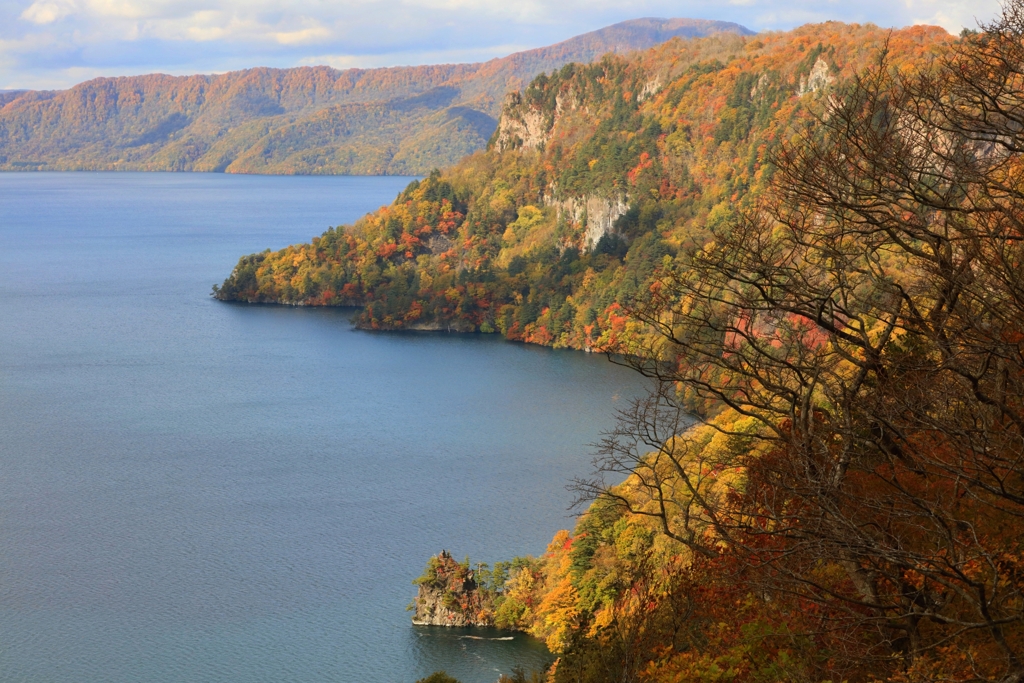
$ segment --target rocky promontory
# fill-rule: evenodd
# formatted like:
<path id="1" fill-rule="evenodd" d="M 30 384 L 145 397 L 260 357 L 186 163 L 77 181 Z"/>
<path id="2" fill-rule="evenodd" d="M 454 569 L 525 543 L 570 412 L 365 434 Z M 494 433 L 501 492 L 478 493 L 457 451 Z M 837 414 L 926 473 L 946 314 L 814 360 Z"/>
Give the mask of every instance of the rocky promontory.
<path id="1" fill-rule="evenodd" d="M 455 561 L 447 551 L 443 550 L 436 556 L 431 557 L 423 576 L 417 579 L 418 592 L 413 604 L 414 613 L 412 618 L 413 624 L 453 627 L 480 626 L 492 626 L 494 622 L 493 601 L 489 591 L 481 590 L 475 573 L 468 564 Z"/>

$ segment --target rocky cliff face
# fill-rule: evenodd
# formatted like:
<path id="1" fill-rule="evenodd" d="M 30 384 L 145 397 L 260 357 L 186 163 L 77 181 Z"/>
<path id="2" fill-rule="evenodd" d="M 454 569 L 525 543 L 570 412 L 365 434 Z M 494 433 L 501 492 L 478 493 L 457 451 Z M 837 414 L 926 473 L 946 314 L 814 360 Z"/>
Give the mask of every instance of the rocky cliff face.
<path id="1" fill-rule="evenodd" d="M 613 199 L 592 195 L 588 195 L 580 198 L 570 198 L 558 201 L 546 201 L 547 204 L 555 206 L 561 219 L 583 226 L 585 231 L 582 245 L 585 250 L 591 250 L 595 247 L 602 237 L 613 232 L 615 221 L 627 212 L 628 206 L 625 195 Z"/>
<path id="2" fill-rule="evenodd" d="M 451 627 L 484 626 L 493 626 L 493 613 L 485 602 L 474 576 L 474 572 L 455 561 L 445 550 L 431 560 L 426 573 L 419 581 L 418 593 L 414 601 L 414 614 L 411 621 L 415 624 Z"/>
<path id="3" fill-rule="evenodd" d="M 566 113 L 576 110 L 580 103 L 580 95 L 570 90 L 556 94 L 554 110 L 547 111 L 541 106 L 524 101 L 522 93 L 513 91 L 506 96 L 499 121 L 495 145 L 498 151 L 517 149 L 528 150 L 540 149 L 547 141 L 553 127 Z"/>
<path id="4" fill-rule="evenodd" d="M 801 95 L 811 92 L 816 92 L 825 88 L 832 84 L 836 79 L 831 75 L 829 65 L 819 56 L 812 68 L 810 73 L 806 76 L 801 78 L 800 87 L 797 93 Z"/>
<path id="5" fill-rule="evenodd" d="M 521 95 L 517 92 L 509 94 L 506 100 L 505 108 L 499 121 L 496 146 L 499 151 L 503 151 L 520 148 L 526 150 L 537 149 L 546 141 L 548 133 L 554 123 L 553 119 L 541 111 L 530 109 L 523 109 Z"/>

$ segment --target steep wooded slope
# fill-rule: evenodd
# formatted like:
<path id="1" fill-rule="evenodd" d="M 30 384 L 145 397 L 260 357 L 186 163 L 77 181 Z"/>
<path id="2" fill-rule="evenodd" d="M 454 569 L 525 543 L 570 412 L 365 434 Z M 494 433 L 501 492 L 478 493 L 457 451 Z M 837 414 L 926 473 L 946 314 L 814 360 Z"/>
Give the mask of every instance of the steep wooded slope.
<path id="1" fill-rule="evenodd" d="M 618 425 L 598 444 L 595 475 L 574 485 L 582 500 L 595 501 L 572 534 L 559 532 L 542 558 L 513 560 L 514 572 L 486 570 L 428 564 L 422 598 L 452 611 L 441 617 L 521 628 L 543 637 L 560 658 L 543 680 L 564 683 L 798 682 L 901 683 L 1024 681 L 1024 459 L 1024 241 L 1024 0 L 1011 0 L 998 21 L 956 41 L 940 30 L 920 27 L 894 32 L 831 23 L 752 39 L 717 37 L 539 77 L 507 103 L 492 149 L 408 187 L 395 202 L 351 227 L 331 230 L 309 244 L 243 258 L 219 293 L 224 298 L 304 304 L 363 302 L 363 324 L 376 327 L 451 325 L 544 344 L 605 347 L 657 380 L 651 393 L 620 410 Z"/>
<path id="2" fill-rule="evenodd" d="M 551 76 L 542 76 L 508 99 L 493 146 L 450 169 L 413 184 L 390 205 L 352 225 L 330 230 L 306 244 L 244 257 L 217 293 L 220 299 L 312 305 L 365 305 L 360 324 L 375 328 L 440 328 L 494 332 L 532 343 L 584 349 L 600 348 L 615 340 L 629 324 L 620 306 L 651 285 L 655 270 L 673 260 L 680 247 L 705 241 L 710 229 L 726 224 L 756 197 L 770 170 L 762 162 L 766 148 L 811 120 L 835 86 L 873 61 L 886 43 L 895 63 L 922 63 L 952 39 L 942 29 L 918 27 L 891 32 L 875 27 L 829 23 L 788 32 L 747 37 L 725 34 L 693 41 L 677 41 L 628 57 L 608 57 L 592 65 L 570 65 Z"/>
<path id="3" fill-rule="evenodd" d="M 688 19 L 641 19 L 619 24 L 545 48 L 523 52 L 484 63 L 339 71 L 328 67 L 284 69 L 260 68 L 214 76 L 173 77 L 162 75 L 96 79 L 61 92 L 0 93 L 0 170 L 122 170 L 221 171 L 242 173 L 395 174 L 425 174 L 435 167 L 447 166 L 484 146 L 494 130 L 504 94 L 522 86 L 539 73 L 554 70 L 569 62 L 588 62 L 605 53 L 642 49 L 670 39 L 725 32 L 750 33 L 736 24 Z"/>
<path id="4" fill-rule="evenodd" d="M 572 534 L 559 533 L 540 560 L 518 561 L 518 572 L 474 573 L 488 601 L 469 601 L 444 586 L 431 599 L 462 611 L 460 617 L 500 619 L 544 637 L 561 658 L 543 680 L 555 683 L 637 683 L 744 682 L 926 683 L 1024 680 L 1024 543 L 1021 536 L 1024 426 L 1024 143 L 1024 0 L 1012 0 L 996 21 L 945 46 L 934 61 L 899 35 L 871 68 L 833 83 L 823 54 L 799 83 L 807 108 L 820 107 L 818 117 L 797 117 L 778 129 L 770 150 L 771 174 L 754 208 L 716 227 L 712 240 L 672 258 L 634 301 L 627 317 L 644 325 L 611 348 L 653 380 L 651 393 L 619 411 L 619 421 L 596 447 L 595 473 L 573 486 L 583 501 L 595 501 Z M 551 146 L 544 117 L 518 116 L 508 139 L 514 148 Z M 723 108 L 721 145 L 747 117 Z M 728 107 L 737 107 L 756 78 L 736 87 Z M 689 412 L 690 396 L 708 401 L 698 417 Z"/>

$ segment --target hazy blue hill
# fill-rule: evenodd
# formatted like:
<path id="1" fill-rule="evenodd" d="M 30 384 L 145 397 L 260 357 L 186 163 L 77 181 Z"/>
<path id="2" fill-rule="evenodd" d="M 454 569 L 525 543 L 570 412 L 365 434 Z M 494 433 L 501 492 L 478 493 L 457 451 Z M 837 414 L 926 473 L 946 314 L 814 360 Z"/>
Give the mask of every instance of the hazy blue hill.
<path id="1" fill-rule="evenodd" d="M 494 130 L 505 93 L 525 86 L 534 76 L 572 62 L 588 62 L 606 53 L 644 49 L 668 40 L 725 32 L 749 34 L 748 30 L 734 23 L 702 20 L 645 18 L 624 22 L 553 45 L 482 63 L 339 70 L 324 66 L 287 69 L 256 68 L 214 76 L 200 75 L 177 77 L 160 74 L 91 80 L 64 91 L 0 92 L 0 170 L 157 170 L 280 173 L 424 174 L 432 168 L 450 165 L 466 154 L 482 148 Z"/>

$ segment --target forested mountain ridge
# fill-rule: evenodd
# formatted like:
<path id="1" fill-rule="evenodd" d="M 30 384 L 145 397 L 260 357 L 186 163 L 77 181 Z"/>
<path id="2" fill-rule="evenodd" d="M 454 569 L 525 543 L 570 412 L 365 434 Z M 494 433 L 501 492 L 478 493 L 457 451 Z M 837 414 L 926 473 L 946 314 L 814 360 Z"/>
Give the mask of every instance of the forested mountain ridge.
<path id="1" fill-rule="evenodd" d="M 162 75 L 94 79 L 65 91 L 0 93 L 0 170 L 98 170 L 209 171 L 292 174 L 424 174 L 434 167 L 451 165 L 465 155 L 483 148 L 493 131 L 505 93 L 521 88 L 536 75 L 572 62 L 588 62 L 608 52 L 628 52 L 678 37 L 702 36 L 720 32 L 750 33 L 741 26 L 727 22 L 681 19 L 639 19 L 615 25 L 550 46 L 476 64 L 337 70 L 326 66 L 283 69 L 260 68 L 212 76 L 173 77 Z"/>
<path id="2" fill-rule="evenodd" d="M 629 325 L 621 305 L 652 284 L 654 273 L 683 247 L 700 243 L 755 199 L 767 172 L 761 158 L 769 144 L 799 128 L 822 106 L 832 84 L 867 66 L 885 44 L 895 60 L 923 61 L 951 39 L 942 29 L 918 27 L 891 32 L 874 27 L 829 23 L 751 37 L 728 34 L 684 42 L 675 41 L 629 57 L 610 56 L 592 65 L 569 65 L 507 98 L 492 148 L 411 186 L 393 203 L 349 227 L 333 228 L 306 245 L 244 257 L 217 293 L 220 299 L 312 305 L 364 305 L 360 324 L 381 330 L 408 327 L 493 332 L 527 342 L 581 349 L 604 348 Z"/>

